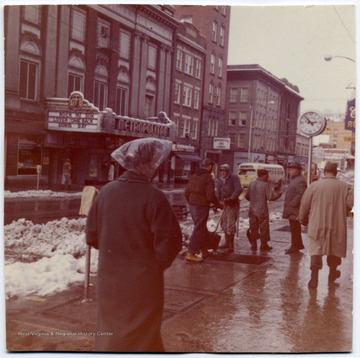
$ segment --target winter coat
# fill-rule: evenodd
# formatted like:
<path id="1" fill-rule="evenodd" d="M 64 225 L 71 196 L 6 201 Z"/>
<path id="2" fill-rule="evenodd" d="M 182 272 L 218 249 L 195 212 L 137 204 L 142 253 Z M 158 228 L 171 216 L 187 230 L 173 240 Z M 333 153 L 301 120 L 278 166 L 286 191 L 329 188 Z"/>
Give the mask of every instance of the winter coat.
<path id="1" fill-rule="evenodd" d="M 247 190 L 245 198 L 250 201 L 249 210 L 249 216 L 264 217 L 269 217 L 268 201 L 272 201 L 276 200 L 281 197 L 282 193 L 272 188 L 272 184 L 259 177 L 257 179 L 252 181 L 249 186 Z"/>
<path id="2" fill-rule="evenodd" d="M 111 352 L 145 352 L 162 351 L 163 347 L 160 333 L 164 301 L 164 284 L 163 271 L 171 265 L 182 246 L 182 235 L 178 221 L 165 195 L 142 177 L 132 172 L 125 172 L 120 178 L 105 185 L 96 197 L 88 216 L 86 227 L 86 242 L 99 250 L 99 257 L 97 279 L 97 331 L 104 334 L 97 334 L 95 340 L 95 350 Z"/>
<path id="3" fill-rule="evenodd" d="M 194 204 L 202 206 L 208 206 L 212 203 L 219 208 L 221 206 L 215 194 L 215 186 L 214 181 L 210 173 L 204 168 L 200 168 L 198 171 L 191 176 L 187 185 L 185 189 L 185 198 L 189 204 Z"/>
<path id="4" fill-rule="evenodd" d="M 308 247 L 310 255 L 332 255 L 340 257 L 346 257 L 347 237 L 347 214 L 351 209 L 353 205 L 353 190 L 345 183 L 333 177 L 326 177 L 318 181 L 312 183 L 306 190 L 302 198 L 299 213 L 299 221 L 304 225 L 308 225 Z"/>
<path id="5" fill-rule="evenodd" d="M 232 206 L 238 206 L 239 202 L 238 196 L 242 193 L 243 189 L 239 180 L 238 176 L 233 174 L 229 174 L 226 178 L 218 178 L 216 185 L 216 195 L 219 201 L 222 202 L 226 201 L 226 204 Z"/>
<path id="6" fill-rule="evenodd" d="M 307 183 L 305 179 L 301 174 L 291 179 L 287 190 L 285 196 L 283 215 L 283 219 L 284 218 L 292 220 L 297 220 L 302 196 L 307 187 Z"/>

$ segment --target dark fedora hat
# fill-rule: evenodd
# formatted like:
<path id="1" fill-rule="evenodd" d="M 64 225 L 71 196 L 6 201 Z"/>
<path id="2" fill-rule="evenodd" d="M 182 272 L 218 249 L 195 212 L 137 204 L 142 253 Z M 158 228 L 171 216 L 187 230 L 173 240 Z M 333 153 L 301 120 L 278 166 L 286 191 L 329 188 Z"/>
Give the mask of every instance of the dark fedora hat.
<path id="1" fill-rule="evenodd" d="M 288 169 L 293 168 L 297 169 L 301 171 L 302 169 L 302 165 L 298 162 L 291 162 L 293 163 L 289 163 L 289 165 L 287 167 Z"/>

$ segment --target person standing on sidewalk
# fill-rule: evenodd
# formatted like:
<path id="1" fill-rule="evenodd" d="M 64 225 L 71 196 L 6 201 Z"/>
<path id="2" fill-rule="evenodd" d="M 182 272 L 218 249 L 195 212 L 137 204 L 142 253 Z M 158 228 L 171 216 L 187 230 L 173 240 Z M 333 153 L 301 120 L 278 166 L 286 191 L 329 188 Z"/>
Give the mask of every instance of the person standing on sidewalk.
<path id="1" fill-rule="evenodd" d="M 272 247 L 268 245 L 268 241 L 270 241 L 269 214 L 268 201 L 273 201 L 279 199 L 283 193 L 275 187 L 268 181 L 269 177 L 268 171 L 264 169 L 257 169 L 257 178 L 251 182 L 247 190 L 245 197 L 250 202 L 248 216 L 249 214 L 250 238 L 252 252 L 257 250 L 257 240 L 260 239 L 261 245 L 259 250 L 265 252 L 272 250 Z"/>
<path id="2" fill-rule="evenodd" d="M 222 207 L 215 194 L 215 185 L 211 173 L 215 164 L 213 160 L 209 158 L 205 158 L 201 164 L 201 168 L 191 176 L 185 190 L 185 198 L 189 204 L 191 217 L 194 223 L 194 226 L 192 234 L 190 238 L 189 250 L 186 254 L 186 261 L 200 262 L 204 259 L 196 255 L 201 252 L 203 257 L 207 256 L 209 251 L 205 248 L 206 240 L 208 235 L 207 222 L 209 215 L 210 204 L 213 204 L 217 207 Z"/>
<path id="3" fill-rule="evenodd" d="M 289 220 L 291 235 L 291 246 L 284 253 L 289 254 L 297 253 L 304 248 L 301 233 L 301 225 L 299 221 L 298 222 L 298 217 L 301 199 L 307 187 L 307 183 L 305 179 L 301 174 L 302 170 L 301 163 L 295 162 L 289 164 L 287 168 L 291 179 L 285 195 L 284 208 L 283 213 L 283 217 Z"/>
<path id="4" fill-rule="evenodd" d="M 66 159 L 63 165 L 62 170 L 62 183 L 64 190 L 68 190 L 70 188 L 71 182 L 71 171 L 72 169 L 70 159 Z"/>
<path id="5" fill-rule="evenodd" d="M 326 162 L 324 169 L 324 178 L 312 183 L 306 190 L 302 198 L 299 213 L 299 220 L 302 225 L 308 226 L 308 247 L 311 258 L 310 266 L 311 274 L 311 278 L 308 283 L 308 287 L 313 289 L 317 288 L 318 282 L 318 272 L 323 268 L 322 256 L 326 254 L 329 268 L 328 282 L 333 283 L 336 279 L 340 277 L 341 273 L 337 268 L 341 263 L 341 258 L 346 258 L 347 242 L 347 217 L 353 206 L 353 189 L 347 184 L 337 179 L 337 163 L 333 162 Z"/>
<path id="6" fill-rule="evenodd" d="M 87 244 L 99 250 L 97 281 L 97 333 L 104 333 L 95 335 L 95 351 L 108 352 L 164 352 L 161 334 L 161 327 L 164 304 L 164 270 L 172 264 L 182 246 L 182 233 L 176 216 L 165 194 L 151 184 L 158 167 L 171 152 L 172 142 L 155 138 L 143 138 L 128 142 L 113 152 L 112 156 L 127 171 L 119 178 L 104 185 L 96 197 L 88 215 L 85 232 Z"/>
<path id="7" fill-rule="evenodd" d="M 236 231 L 236 224 L 239 212 L 239 196 L 243 190 L 238 176 L 230 173 L 230 167 L 227 163 L 220 166 L 220 176 L 217 180 L 216 185 L 216 195 L 218 199 L 223 206 L 224 210 L 221 220 L 221 227 L 225 235 L 225 243 L 218 248 L 222 249 L 227 249 L 232 253 L 234 250 L 234 238 Z"/>

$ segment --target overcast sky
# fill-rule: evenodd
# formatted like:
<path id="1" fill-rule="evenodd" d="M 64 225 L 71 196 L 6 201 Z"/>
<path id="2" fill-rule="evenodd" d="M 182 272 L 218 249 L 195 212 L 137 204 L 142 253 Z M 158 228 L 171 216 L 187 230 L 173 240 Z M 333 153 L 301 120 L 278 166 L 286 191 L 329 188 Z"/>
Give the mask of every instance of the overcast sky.
<path id="1" fill-rule="evenodd" d="M 349 60 L 341 58 L 334 58 L 328 62 L 324 60 L 324 56 L 328 54 L 343 56 L 356 59 L 356 40 L 355 20 L 356 10 L 355 6 L 342 4 L 338 5 L 298 6 L 291 5 L 273 6 L 248 6 L 242 5 L 232 6 L 231 15 L 228 64 L 258 64 L 279 78 L 286 78 L 293 84 L 299 87 L 301 96 L 305 98 L 301 106 L 301 112 L 308 109 L 316 109 L 320 111 L 330 110 L 344 112 L 347 100 L 354 92 L 350 89 L 345 89 L 348 85 L 355 86 L 355 63 Z"/>

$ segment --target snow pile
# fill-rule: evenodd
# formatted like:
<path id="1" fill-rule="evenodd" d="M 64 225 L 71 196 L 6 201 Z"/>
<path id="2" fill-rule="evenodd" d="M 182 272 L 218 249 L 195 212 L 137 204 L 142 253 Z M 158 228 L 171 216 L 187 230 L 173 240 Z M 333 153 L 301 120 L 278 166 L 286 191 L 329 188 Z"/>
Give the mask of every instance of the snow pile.
<path id="1" fill-rule="evenodd" d="M 60 192 L 56 192 L 49 190 L 29 190 L 27 191 L 12 192 L 10 191 L 4 191 L 4 198 L 6 199 L 17 198 L 49 198 L 55 198 L 74 197 L 81 197 L 82 193 L 83 192 L 68 193 Z"/>

